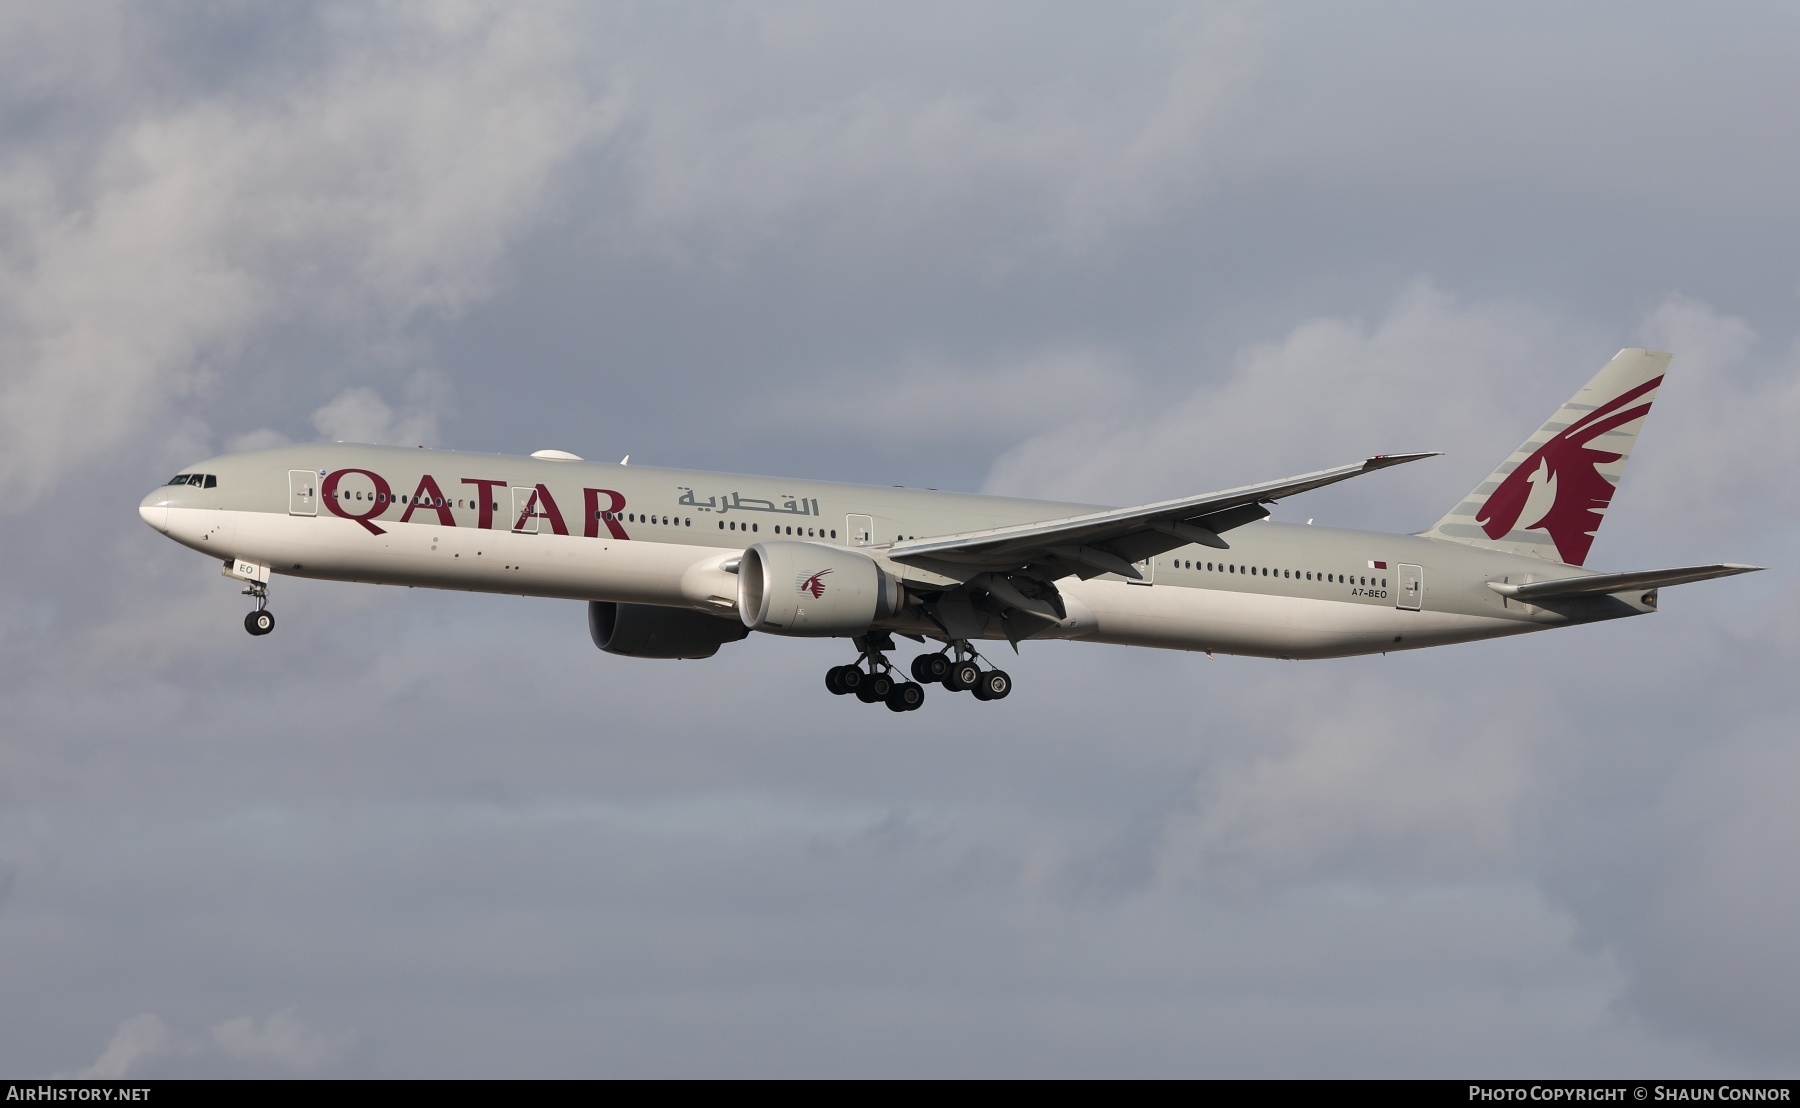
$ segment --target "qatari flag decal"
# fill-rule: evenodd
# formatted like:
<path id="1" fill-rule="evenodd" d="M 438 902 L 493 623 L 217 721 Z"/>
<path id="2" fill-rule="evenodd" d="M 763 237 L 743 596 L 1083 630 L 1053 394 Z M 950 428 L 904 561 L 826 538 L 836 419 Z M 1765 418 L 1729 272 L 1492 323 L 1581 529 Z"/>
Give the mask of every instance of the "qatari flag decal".
<path id="1" fill-rule="evenodd" d="M 1388 568 L 1388 563 L 1384 561 L 1378 561 L 1372 560 L 1368 562 L 1368 568 L 1375 569 L 1380 569 L 1384 570 Z"/>

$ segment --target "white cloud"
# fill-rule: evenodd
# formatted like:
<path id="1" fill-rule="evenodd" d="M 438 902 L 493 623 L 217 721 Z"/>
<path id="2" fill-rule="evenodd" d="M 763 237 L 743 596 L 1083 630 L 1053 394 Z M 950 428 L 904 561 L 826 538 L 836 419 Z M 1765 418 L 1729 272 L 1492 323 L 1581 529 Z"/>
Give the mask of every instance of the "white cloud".
<path id="1" fill-rule="evenodd" d="M 141 1060 L 165 1053 L 170 1047 L 171 1035 L 167 1024 L 158 1016 L 146 1013 L 130 1017 L 121 1022 L 114 1036 L 94 1063 L 73 1075 L 79 1079 L 120 1079 L 126 1077 L 131 1068 Z"/>
<path id="2" fill-rule="evenodd" d="M 1664 296 L 1627 335 L 1594 337 L 1543 311 L 1507 301 L 1459 299 L 1420 278 L 1404 288 L 1378 319 L 1327 317 L 1305 320 L 1274 341 L 1243 346 L 1227 368 L 1145 416 L 1127 414 L 1119 399 L 1150 394 L 1123 358 L 1103 350 L 1086 353 L 1088 363 L 1107 369 L 1083 390 L 1090 411 L 1078 417 L 1047 408 L 1048 427 L 998 458 L 985 481 L 988 491 L 1109 502 L 1220 487 L 1350 461 L 1365 454 L 1417 449 L 1443 449 L 1447 456 L 1354 482 L 1334 494 L 1407 506 L 1395 526 L 1426 527 L 1480 479 L 1619 348 L 1636 343 L 1674 352 L 1675 358 L 1613 511 L 1627 513 L 1633 525 L 1683 537 L 1696 556 L 1742 560 L 1745 551 L 1701 551 L 1698 538 L 1781 530 L 1800 510 L 1800 489 L 1785 476 L 1800 466 L 1800 440 L 1788 430 L 1800 422 L 1800 344 L 1766 358 L 1747 322 L 1689 296 Z M 1304 497 L 1287 506 L 1288 515 L 1311 515 Z M 1616 525 L 1601 532 L 1603 542 L 1622 529 Z"/>
<path id="3" fill-rule="evenodd" d="M 285 435 L 273 429 L 264 427 L 238 436 L 226 444 L 226 453 L 246 452 L 270 448 L 286 444 L 289 440 Z"/>
<path id="4" fill-rule="evenodd" d="M 989 363 L 952 364 L 940 359 L 916 357 L 872 373 L 830 373 L 768 403 L 768 418 L 795 421 L 807 426 L 837 428 L 861 441 L 877 440 L 912 444 L 934 439 L 984 437 L 995 443 L 1079 416 L 1096 408 L 1122 406 L 1138 395 L 1139 384 L 1116 354 L 1089 348 L 1060 348 Z"/>
<path id="5" fill-rule="evenodd" d="M 259 1025 L 253 1017 L 245 1015 L 224 1021 L 211 1029 L 211 1039 L 218 1049 L 232 1059 L 250 1062 L 273 1062 L 296 1071 L 315 1070 L 329 1063 L 341 1054 L 348 1040 L 324 1034 L 309 1027 L 297 1018 L 294 1009 L 290 1008 L 271 1014 Z"/>
<path id="6" fill-rule="evenodd" d="M 1368 454 L 1435 448 L 1456 451 L 1453 463 L 1471 476 L 1454 494 L 1437 493 L 1445 510 L 1605 361 L 1561 371 L 1568 391 L 1533 400 L 1547 371 L 1567 360 L 1554 354 L 1565 330 L 1540 312 L 1505 302 L 1463 303 L 1422 279 L 1404 289 L 1380 320 L 1322 317 L 1298 324 L 1283 339 L 1241 348 L 1229 370 L 1147 414 L 1127 418 L 1107 411 L 1031 437 L 998 459 L 985 482 L 988 491 L 1116 502 L 1123 490 L 1144 489 L 1150 473 L 1159 491 L 1196 492 L 1350 461 Z M 1443 485 L 1441 462 L 1439 471 L 1420 474 L 1418 465 L 1366 480 L 1383 482 L 1385 492 Z M 1426 513 L 1419 527 L 1437 517 Z"/>
<path id="7" fill-rule="evenodd" d="M 1133 42 L 1083 57 L 1084 82 L 1048 59 L 1022 76 L 1010 62 L 972 67 L 916 10 L 872 21 L 867 13 L 814 8 L 723 21 L 720 39 L 697 51 L 691 37 L 645 44 L 655 64 L 631 66 L 633 146 L 623 168 L 629 182 L 629 211 L 607 222 L 625 241 L 679 257 L 730 255 L 781 236 L 800 235 L 828 249 L 863 249 L 869 244 L 954 235 L 993 261 L 1009 261 L 1022 249 L 1082 253 L 1104 245 L 1118 230 L 1139 227 L 1216 176 L 1215 139 L 1234 99 L 1257 70 L 1259 27 L 1240 6 L 1210 5 L 1136 32 Z M 895 51 L 904 43 L 924 65 L 895 66 Z"/>
<path id="8" fill-rule="evenodd" d="M 1657 506 L 1662 517 L 1682 519 L 1687 534 L 1703 534 L 1721 526 L 1735 532 L 1780 527 L 1800 513 L 1800 489 L 1789 477 L 1800 465 L 1800 439 L 1792 431 L 1800 422 L 1800 345 L 1776 353 L 1775 357 L 1759 356 L 1757 336 L 1748 323 L 1692 296 L 1668 296 L 1648 312 L 1639 326 L 1643 341 L 1675 353 L 1656 410 L 1643 435 L 1643 448 L 1624 478 L 1633 495 Z"/>
<path id="9" fill-rule="evenodd" d="M 356 386 L 345 390 L 312 414 L 311 421 L 320 434 L 333 441 L 398 445 L 424 445 L 437 440 L 437 423 L 435 414 L 423 406 L 411 406 L 397 413 L 374 389 Z"/>
<path id="10" fill-rule="evenodd" d="M 218 94 L 120 114 L 90 147 L 71 152 L 52 144 L 15 152 L 0 180 L 0 232 L 13 246 L 0 270 L 0 340 L 7 355 L 0 378 L 0 475 L 17 493 L 7 504 L 19 510 L 76 462 L 140 436 L 180 400 L 243 373 L 236 356 L 261 327 L 302 320 L 378 340 L 418 316 L 455 313 L 489 293 L 504 246 L 530 224 L 554 170 L 609 126 L 608 107 L 582 84 L 562 6 L 396 4 L 370 9 L 329 9 L 322 19 L 328 46 L 323 67 L 274 100 Z"/>
<path id="11" fill-rule="evenodd" d="M 1235 892 L 1339 879 L 1410 885 L 1445 878 L 1467 881 L 1505 876 L 1517 861 L 1516 827 L 1532 774 L 1531 746 L 1539 737 L 1530 728 L 1492 727 L 1467 717 L 1466 705 L 1423 694 L 1404 680 L 1371 680 L 1321 672 L 1301 690 L 1278 695 L 1273 681 L 1262 715 L 1234 720 L 1236 730 L 1261 736 L 1248 757 L 1225 759 L 1196 786 L 1193 811 L 1169 821 L 1157 867 L 1162 880 L 1205 885 Z M 1533 716 L 1516 697 L 1508 715 Z"/>
<path id="12" fill-rule="evenodd" d="M 178 1037 L 166 1021 L 154 1014 L 145 1013 L 125 1019 L 94 1063 L 71 1075 L 78 1079 L 118 1080 L 126 1077 L 142 1062 L 156 1057 L 175 1056 L 204 1065 L 209 1048 L 237 1063 L 271 1063 L 293 1072 L 314 1072 L 340 1059 L 350 1042 L 350 1036 L 325 1034 L 304 1024 L 291 1006 L 259 1021 L 248 1015 L 225 1020 L 212 1027 L 204 1043 L 189 1036 Z"/>

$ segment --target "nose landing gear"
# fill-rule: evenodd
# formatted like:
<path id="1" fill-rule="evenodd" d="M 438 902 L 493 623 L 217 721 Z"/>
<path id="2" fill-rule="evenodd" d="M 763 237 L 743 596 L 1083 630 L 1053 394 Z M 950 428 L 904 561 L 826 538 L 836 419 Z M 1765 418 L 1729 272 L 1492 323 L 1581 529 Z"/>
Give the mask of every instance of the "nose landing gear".
<path id="1" fill-rule="evenodd" d="M 244 624 L 248 633 L 258 637 L 269 634 L 274 628 L 275 620 L 271 612 L 267 611 L 267 591 L 266 584 L 252 581 L 242 594 L 254 597 L 258 607 L 245 617 Z"/>
<path id="2" fill-rule="evenodd" d="M 271 632 L 275 624 L 274 616 L 267 609 L 268 598 L 267 585 L 271 575 L 271 566 L 243 558 L 226 558 L 222 570 L 223 576 L 245 583 L 242 594 L 254 598 L 256 608 L 244 618 L 245 631 L 258 638 Z"/>

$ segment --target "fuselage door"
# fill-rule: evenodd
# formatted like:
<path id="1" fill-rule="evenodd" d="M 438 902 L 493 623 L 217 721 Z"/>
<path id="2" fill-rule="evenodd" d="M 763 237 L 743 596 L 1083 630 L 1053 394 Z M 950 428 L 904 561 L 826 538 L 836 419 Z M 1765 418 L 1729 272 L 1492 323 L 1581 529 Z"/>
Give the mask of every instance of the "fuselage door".
<path id="1" fill-rule="evenodd" d="M 536 501 L 536 488 L 531 488 L 511 487 L 513 522 L 513 533 L 530 534 L 538 533 L 540 509 Z"/>
<path id="2" fill-rule="evenodd" d="M 1141 575 L 1141 580 L 1125 579 L 1128 583 L 1146 585 L 1151 585 L 1154 581 L 1154 558 L 1141 560 L 1133 564 Z"/>
<path id="3" fill-rule="evenodd" d="M 853 514 L 846 517 L 847 534 L 851 545 L 860 547 L 871 545 L 874 541 L 874 522 L 872 517 L 868 515 L 857 515 Z"/>
<path id="4" fill-rule="evenodd" d="M 315 471 L 289 470 L 289 514 L 299 516 L 316 516 L 318 509 L 318 498 L 319 476 Z"/>
<path id="5" fill-rule="evenodd" d="M 1421 609 L 1423 592 L 1423 568 L 1417 565 L 1401 564 L 1396 566 L 1398 588 L 1396 592 L 1396 605 L 1399 609 L 1416 611 Z"/>

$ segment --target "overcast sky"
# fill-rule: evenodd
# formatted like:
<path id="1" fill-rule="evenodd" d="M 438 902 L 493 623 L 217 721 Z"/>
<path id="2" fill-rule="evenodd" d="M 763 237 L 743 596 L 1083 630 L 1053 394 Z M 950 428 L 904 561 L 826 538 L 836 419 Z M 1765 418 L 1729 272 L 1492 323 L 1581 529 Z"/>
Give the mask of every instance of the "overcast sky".
<path id="1" fill-rule="evenodd" d="M 0 6 L 0 885 L 0 1073 L 26 1075 L 1791 1075 L 1800 1061 L 1800 707 L 1796 707 L 1800 435 L 1799 15 L 1791 5 L 1619 5 L 483 4 L 11 3 Z M 1282 503 L 1275 518 L 1404 531 L 1426 528 L 1623 345 L 1673 350 L 1670 376 L 1589 562 L 1607 570 L 1746 560 L 1771 572 L 1667 590 L 1656 618 L 1382 658 L 1292 664 L 1063 643 L 1025 644 L 1004 704 L 940 694 L 902 717 L 824 693 L 843 646 L 753 637 L 704 662 L 641 662 L 594 651 L 579 603 L 275 580 L 275 635 L 244 635 L 245 601 L 211 563 L 144 528 L 134 505 L 168 475 L 217 452 L 289 441 L 354 439 L 521 453 L 550 446 L 601 459 L 1130 503 L 1276 477 L 1386 451 L 1445 449 L 1447 456 Z"/>

